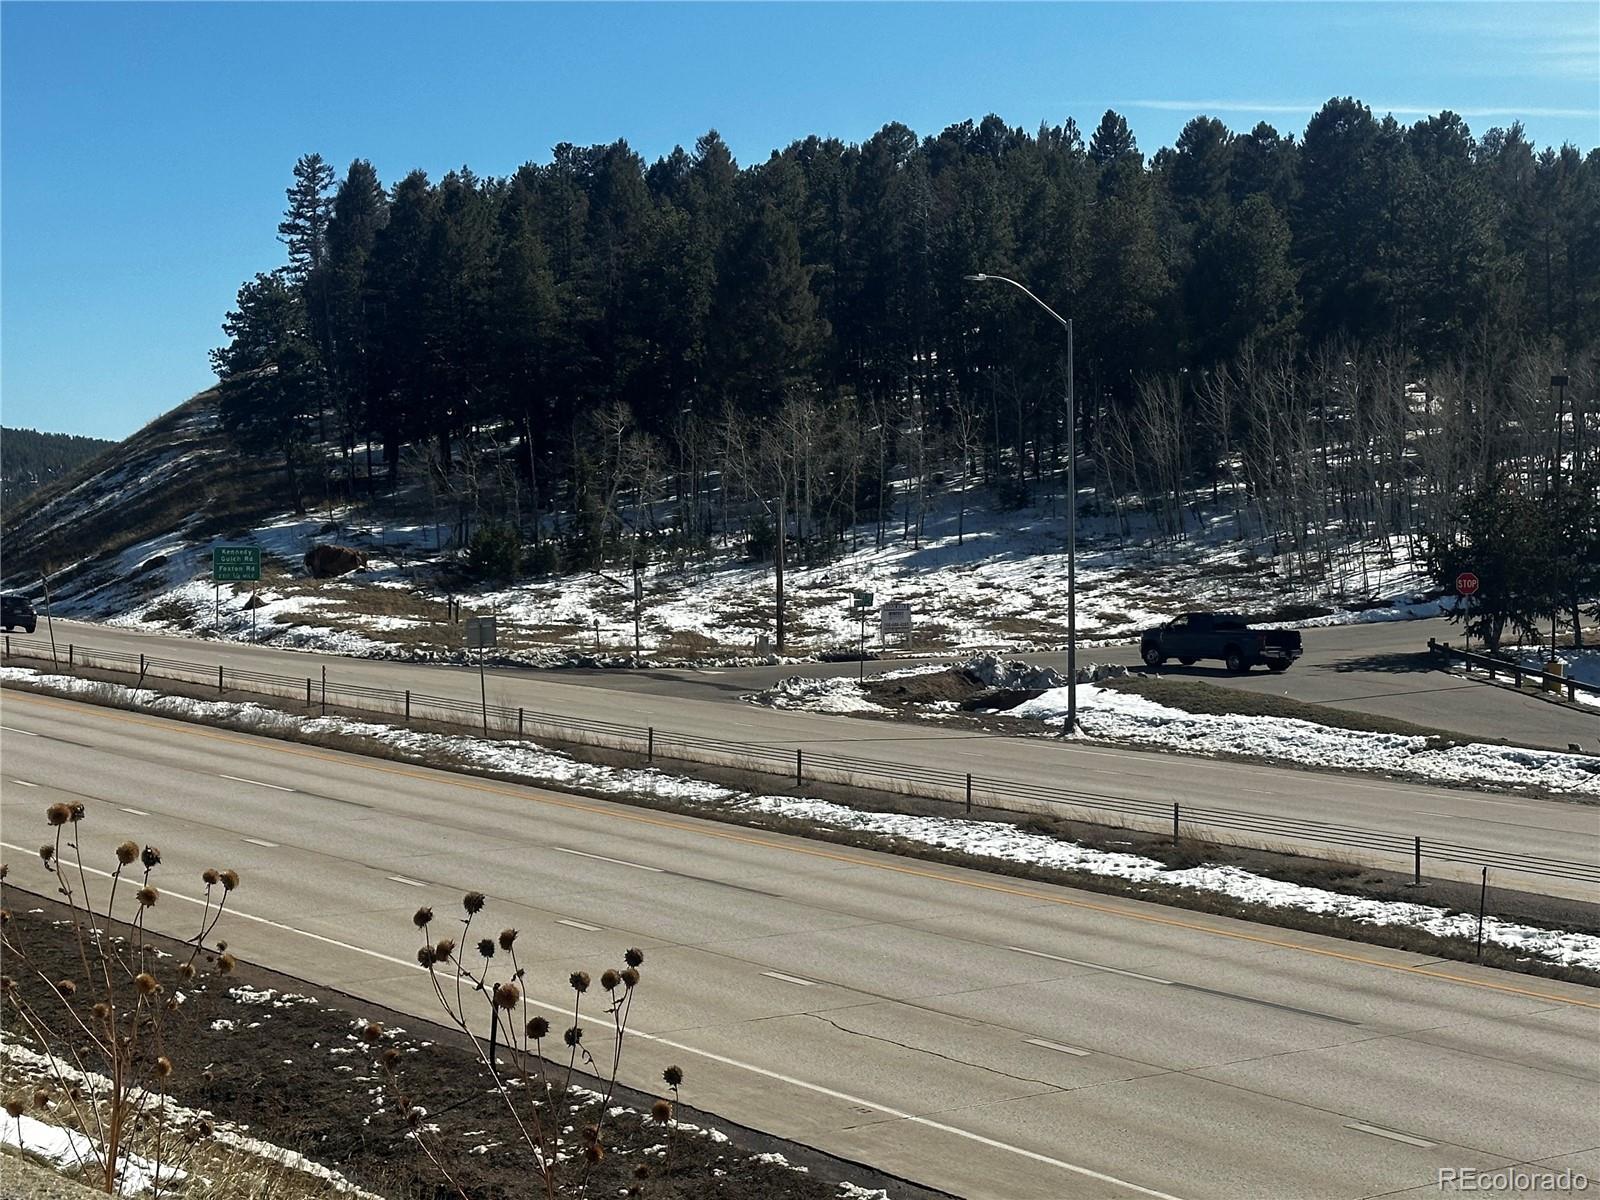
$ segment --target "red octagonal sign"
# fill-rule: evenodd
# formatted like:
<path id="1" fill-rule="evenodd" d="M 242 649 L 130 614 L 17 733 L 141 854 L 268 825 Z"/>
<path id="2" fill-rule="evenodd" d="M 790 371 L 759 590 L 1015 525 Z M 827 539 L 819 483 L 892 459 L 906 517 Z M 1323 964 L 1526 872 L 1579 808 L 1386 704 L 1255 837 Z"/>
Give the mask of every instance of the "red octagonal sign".
<path id="1" fill-rule="evenodd" d="M 1457 593 L 1462 596 L 1471 596 L 1479 590 L 1479 578 L 1475 573 L 1468 571 L 1458 574 L 1455 582 Z"/>

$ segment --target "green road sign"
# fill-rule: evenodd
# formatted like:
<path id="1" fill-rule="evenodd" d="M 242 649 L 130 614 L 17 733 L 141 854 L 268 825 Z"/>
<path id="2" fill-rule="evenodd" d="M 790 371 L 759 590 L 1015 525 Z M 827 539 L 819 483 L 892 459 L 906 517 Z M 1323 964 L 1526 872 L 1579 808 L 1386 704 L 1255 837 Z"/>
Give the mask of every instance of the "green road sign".
<path id="1" fill-rule="evenodd" d="M 234 546 L 219 546 L 213 548 L 213 582 L 258 582 L 261 578 L 261 550 L 256 547 Z"/>

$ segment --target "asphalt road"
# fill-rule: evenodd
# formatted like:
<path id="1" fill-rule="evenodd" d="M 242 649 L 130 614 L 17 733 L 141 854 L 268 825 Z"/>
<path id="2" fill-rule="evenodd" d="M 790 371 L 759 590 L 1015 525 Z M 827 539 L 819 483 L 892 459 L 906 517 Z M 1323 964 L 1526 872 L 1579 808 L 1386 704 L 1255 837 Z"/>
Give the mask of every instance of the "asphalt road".
<path id="1" fill-rule="evenodd" d="M 0 815 L 13 884 L 49 890 L 36 854 L 47 803 L 81 798 L 89 808 L 81 833 L 91 865 L 105 866 L 123 837 L 161 846 L 163 897 L 152 913 L 163 932 L 190 935 L 201 868 L 232 865 L 245 875 L 223 935 L 244 958 L 413 1013 L 432 1014 L 409 917 L 418 903 L 433 903 L 444 921 L 463 890 L 486 891 L 490 923 L 522 930 L 532 996 L 554 1008 L 570 1003 L 565 974 L 580 965 L 595 972 L 631 944 L 648 954 L 624 1075 L 649 1088 L 667 1061 L 685 1067 L 687 1099 L 713 1112 L 970 1197 L 1012 1200 L 1158 1196 L 1226 1200 L 1438 1195 L 1438 1170 L 1523 1165 L 1600 1175 L 1600 992 L 1305 935 L 96 708 L 5 692 Z"/>
<path id="2" fill-rule="evenodd" d="M 1241 810 L 1383 831 L 1409 843 L 1411 837 L 1483 847 L 1507 853 L 1591 862 L 1600 861 L 1600 818 L 1595 807 L 1507 794 L 1493 795 L 1363 777 L 1094 746 L 1065 745 L 1053 739 L 992 736 L 940 727 L 779 710 L 737 702 L 752 685 L 745 672 L 588 672 L 505 670 L 490 674 L 489 702 L 597 721 L 626 722 L 750 743 L 812 749 L 913 766 L 930 766 L 1025 784 L 1065 787 L 1093 795 Z M 478 673 L 471 669 L 324 656 L 235 643 L 205 642 L 58 621 L 57 642 L 73 637 L 89 645 L 310 677 L 326 664 L 330 679 L 367 686 L 424 691 L 478 701 Z M 1531 875 L 1505 876 L 1507 885 L 1593 900 L 1594 886 Z M 1347 849 L 1341 852 L 1390 867 L 1409 868 L 1409 853 Z M 1477 867 L 1428 860 L 1430 874 L 1477 880 Z M 1275 842 L 1325 850 L 1316 843 L 1284 834 Z"/>

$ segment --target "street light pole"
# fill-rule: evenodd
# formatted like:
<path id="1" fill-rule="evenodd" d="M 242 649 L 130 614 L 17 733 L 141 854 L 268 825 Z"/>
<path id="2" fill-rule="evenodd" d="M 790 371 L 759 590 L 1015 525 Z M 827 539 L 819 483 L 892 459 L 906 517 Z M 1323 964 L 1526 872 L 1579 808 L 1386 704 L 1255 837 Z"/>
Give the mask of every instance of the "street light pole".
<path id="1" fill-rule="evenodd" d="M 970 282 L 1001 282 L 1019 290 L 1066 329 L 1068 342 L 1067 399 L 1068 406 L 1067 469 L 1069 500 L 1068 527 L 1068 711 L 1063 734 L 1075 733 L 1077 727 L 1075 606 L 1075 570 L 1077 514 L 1076 459 L 1076 417 L 1074 383 L 1074 363 L 1075 355 L 1073 321 L 1069 318 L 1064 318 L 1024 285 L 1007 277 L 977 272 L 963 277 Z"/>

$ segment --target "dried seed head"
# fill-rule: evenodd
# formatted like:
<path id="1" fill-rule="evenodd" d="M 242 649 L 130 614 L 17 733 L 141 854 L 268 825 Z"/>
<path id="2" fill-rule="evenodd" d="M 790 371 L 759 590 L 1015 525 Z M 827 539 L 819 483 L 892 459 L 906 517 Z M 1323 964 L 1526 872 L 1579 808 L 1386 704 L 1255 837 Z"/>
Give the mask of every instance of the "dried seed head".
<path id="1" fill-rule="evenodd" d="M 58 802 L 48 806 L 46 813 L 46 818 L 49 825 L 53 826 L 61 826 L 67 823 L 71 816 L 71 810 L 67 804 Z"/>
<path id="2" fill-rule="evenodd" d="M 111 1010 L 108 1004 L 101 1002 L 94 1005 L 92 1011 L 94 1016 L 99 1020 L 103 1022 L 109 1018 Z"/>
<path id="3" fill-rule="evenodd" d="M 621 977 L 622 981 L 627 988 L 631 989 L 638 985 L 640 977 L 639 972 L 635 969 L 631 967 L 627 967 L 621 973 Z"/>
<path id="4" fill-rule="evenodd" d="M 608 992 L 612 992 L 619 986 L 620 978 L 618 972 L 612 969 L 608 969 L 602 973 L 600 982 L 602 989 Z"/>
<path id="5" fill-rule="evenodd" d="M 644 954 L 642 950 L 637 948 L 629 948 L 624 955 L 624 960 L 627 966 L 636 968 L 642 965 L 644 958 Z"/>
<path id="6" fill-rule="evenodd" d="M 433 947 L 424 945 L 417 952 L 417 960 L 422 966 L 430 968 L 435 964 L 435 955 Z"/>
<path id="7" fill-rule="evenodd" d="M 583 1034 L 583 1029 L 579 1026 L 575 1026 L 570 1028 L 565 1032 L 564 1037 L 565 1044 L 570 1047 L 575 1047 L 581 1042 Z"/>
<path id="8" fill-rule="evenodd" d="M 658 1099 L 652 1104 L 651 1118 L 659 1124 L 665 1124 L 672 1116 L 672 1106 L 670 1102 L 664 1099 Z"/>
<path id="9" fill-rule="evenodd" d="M 469 916 L 477 914 L 485 905 L 485 896 L 479 892 L 473 891 L 465 894 L 462 901 L 464 909 Z"/>
<path id="10" fill-rule="evenodd" d="M 571 974 L 569 978 L 569 982 L 574 991 L 581 994 L 587 991 L 590 984 L 590 977 L 586 971 L 579 971 Z"/>
<path id="11" fill-rule="evenodd" d="M 191 980 L 196 976 L 197 972 L 195 966 L 190 962 L 186 961 L 178 965 L 177 971 L 179 978 L 186 981 Z"/>
<path id="12" fill-rule="evenodd" d="M 385 1066 L 391 1070 L 398 1064 L 402 1056 L 400 1051 L 394 1047 L 390 1047 L 385 1049 L 381 1057 L 381 1060 Z"/>
<path id="13" fill-rule="evenodd" d="M 139 994 L 146 996 L 155 994 L 161 988 L 158 982 L 149 972 L 142 972 L 136 976 L 135 983 Z"/>
<path id="14" fill-rule="evenodd" d="M 35 1108 L 45 1109 L 49 1107 L 52 1099 L 52 1095 L 51 1091 L 48 1087 L 40 1086 L 35 1089 L 32 1099 Z"/>
<path id="15" fill-rule="evenodd" d="M 11 910 L 0 908 L 0 926 L 9 924 L 12 918 Z"/>
<path id="16" fill-rule="evenodd" d="M 427 906 L 422 906 L 417 909 L 413 916 L 413 920 L 414 926 L 420 929 L 426 927 L 431 921 L 433 917 L 433 913 L 431 907 Z"/>
<path id="17" fill-rule="evenodd" d="M 236 958 L 230 953 L 223 952 L 219 957 L 217 964 L 220 971 L 224 974 L 232 973 L 237 964 Z"/>
<path id="18" fill-rule="evenodd" d="M 436 961 L 443 963 L 449 961 L 455 947 L 454 939 L 446 938 L 441 940 L 434 946 L 434 956 Z"/>
<path id="19" fill-rule="evenodd" d="M 676 1088 L 681 1085 L 683 1078 L 683 1072 L 681 1068 L 673 1064 L 664 1070 L 663 1075 L 663 1080 L 671 1087 Z"/>
<path id="20" fill-rule="evenodd" d="M 477 948 L 479 955 L 486 959 L 491 958 L 495 952 L 495 944 L 493 940 L 488 938 L 483 938 L 477 944 Z"/>
<path id="21" fill-rule="evenodd" d="M 8 865 L 0 861 L 0 881 L 6 878 L 8 874 Z"/>
<path id="22" fill-rule="evenodd" d="M 54 847 L 50 845 L 41 845 L 39 848 L 39 854 L 43 862 L 48 866 L 51 862 L 54 856 Z"/>
<path id="23" fill-rule="evenodd" d="M 216 949 L 219 953 L 228 950 L 228 944 L 226 940 L 219 940 L 216 944 Z"/>
<path id="24" fill-rule="evenodd" d="M 137 844 L 130 840 L 121 843 L 117 848 L 115 854 L 120 865 L 127 866 L 136 860 L 139 854 L 139 848 Z"/>
<path id="25" fill-rule="evenodd" d="M 518 935 L 518 931 L 513 928 L 508 928 L 501 931 L 499 935 L 499 945 L 502 950 L 508 951 L 512 950 L 515 941 Z"/>
<path id="26" fill-rule="evenodd" d="M 202 881 L 208 887 L 217 885 L 219 881 L 219 875 L 217 870 L 213 868 L 209 868 L 202 872 Z"/>
<path id="27" fill-rule="evenodd" d="M 414 1129 L 419 1127 L 425 1114 L 420 1108 L 412 1107 L 406 1112 L 406 1122 Z"/>
<path id="28" fill-rule="evenodd" d="M 604 1156 L 604 1149 L 597 1143 L 584 1146 L 583 1154 L 585 1158 L 591 1165 L 596 1164 L 601 1161 Z"/>
<path id="29" fill-rule="evenodd" d="M 383 1027 L 380 1023 L 372 1022 L 365 1025 L 362 1032 L 362 1036 L 367 1043 L 375 1043 L 380 1040 L 384 1032 Z"/>
<path id="30" fill-rule="evenodd" d="M 56 985 L 58 992 L 64 997 L 70 997 L 76 993 L 76 984 L 72 979 L 68 978 L 59 981 Z"/>
<path id="31" fill-rule="evenodd" d="M 147 885 L 137 890 L 136 897 L 139 904 L 143 907 L 153 906 L 159 898 L 159 892 L 155 887 Z"/>
<path id="32" fill-rule="evenodd" d="M 79 822 L 84 819 L 86 812 L 85 805 L 81 802 L 73 802 L 70 807 L 70 820 L 75 823 Z"/>
<path id="33" fill-rule="evenodd" d="M 529 1038 L 538 1041 L 549 1034 L 549 1023 L 547 1019 L 542 1017 L 536 1017 L 527 1021 L 526 1032 Z"/>
<path id="34" fill-rule="evenodd" d="M 231 869 L 224 869 L 219 873 L 221 882 L 225 890 L 229 892 L 237 889 L 240 884 L 240 878 L 237 872 Z"/>
<path id="35" fill-rule="evenodd" d="M 154 869 L 161 861 L 161 854 L 158 848 L 147 844 L 143 849 L 140 856 L 142 864 L 147 870 Z"/>
<path id="36" fill-rule="evenodd" d="M 171 1075 L 173 1070 L 173 1064 L 170 1058 L 164 1055 L 157 1058 L 154 1068 L 154 1074 L 159 1078 L 165 1079 Z"/>
<path id="37" fill-rule="evenodd" d="M 647 1180 L 650 1176 L 650 1171 L 648 1165 L 641 1163 L 634 1168 L 633 1175 L 635 1179 L 642 1180 Z"/>
<path id="38" fill-rule="evenodd" d="M 0 976 L 0 995 L 9 995 L 15 990 L 16 986 L 15 980 L 9 976 Z"/>
<path id="39" fill-rule="evenodd" d="M 213 1136 L 214 1130 L 212 1123 L 208 1120 L 202 1119 L 193 1126 L 194 1130 L 199 1138 L 209 1138 Z"/>
<path id="40" fill-rule="evenodd" d="M 583 1143 L 588 1144 L 594 1144 L 598 1142 L 599 1138 L 599 1129 L 597 1125 L 589 1124 L 584 1126 L 580 1132 L 580 1137 Z"/>
<path id="41" fill-rule="evenodd" d="M 514 983 L 507 982 L 495 985 L 493 996 L 493 1002 L 496 1007 L 506 1010 L 512 1009 L 520 1002 L 522 993 L 520 987 Z"/>
<path id="42" fill-rule="evenodd" d="M 4 1107 L 7 1114 L 14 1119 L 18 1119 L 23 1115 L 26 1106 L 20 1099 L 12 1098 L 6 1101 Z"/>

